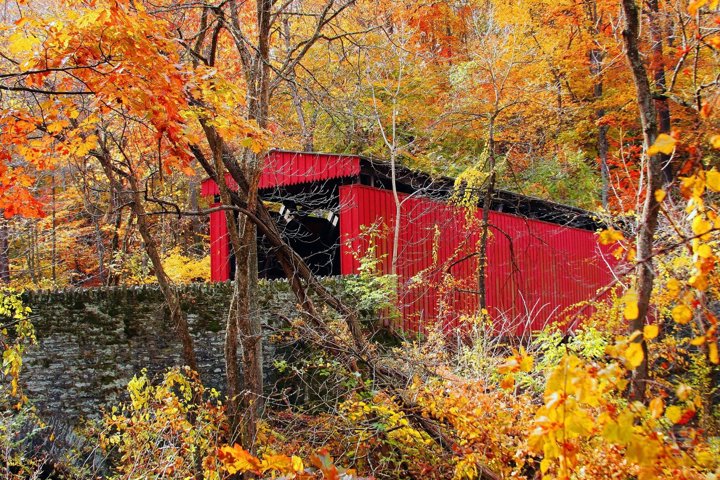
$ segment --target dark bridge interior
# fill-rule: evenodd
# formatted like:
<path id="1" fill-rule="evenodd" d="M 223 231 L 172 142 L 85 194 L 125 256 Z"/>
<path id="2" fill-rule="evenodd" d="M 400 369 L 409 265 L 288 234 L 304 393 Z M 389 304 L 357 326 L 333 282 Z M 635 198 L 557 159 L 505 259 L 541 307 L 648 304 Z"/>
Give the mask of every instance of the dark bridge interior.
<path id="1" fill-rule="evenodd" d="M 286 207 L 282 214 L 275 214 L 279 226 L 287 242 L 306 262 L 315 275 L 323 276 L 340 275 L 339 251 L 340 237 L 339 228 L 337 220 L 325 218 L 300 210 L 291 211 Z M 258 238 L 258 277 L 267 279 L 284 278 L 286 277 L 273 252 L 273 248 L 261 234 Z"/>
<path id="2" fill-rule="evenodd" d="M 339 200 L 338 189 L 341 181 L 327 181 L 320 185 L 295 185 L 263 191 L 262 196 L 286 241 L 305 261 L 314 274 L 321 276 L 340 275 L 340 255 Z M 261 233 L 257 236 L 258 278 L 273 279 L 285 278 L 285 274 L 274 253 L 274 248 Z M 230 244 L 230 279 L 235 277 L 235 257 Z"/>

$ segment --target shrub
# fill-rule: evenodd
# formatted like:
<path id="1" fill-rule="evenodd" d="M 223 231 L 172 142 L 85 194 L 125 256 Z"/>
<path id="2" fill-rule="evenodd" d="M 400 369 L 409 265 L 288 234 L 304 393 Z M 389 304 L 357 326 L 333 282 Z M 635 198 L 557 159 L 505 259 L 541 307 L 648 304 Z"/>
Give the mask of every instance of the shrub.
<path id="1" fill-rule="evenodd" d="M 170 369 L 158 385 L 153 385 L 145 372 L 131 380 L 127 386 L 131 401 L 113 407 L 105 415 L 103 421 L 105 429 L 100 433 L 100 445 L 108 455 L 113 469 L 113 478 L 134 479 L 191 478 L 201 475 L 208 480 L 221 478 L 215 450 L 228 435 L 223 406 L 219 399 L 219 393 L 202 385 L 197 374 L 187 369 Z"/>

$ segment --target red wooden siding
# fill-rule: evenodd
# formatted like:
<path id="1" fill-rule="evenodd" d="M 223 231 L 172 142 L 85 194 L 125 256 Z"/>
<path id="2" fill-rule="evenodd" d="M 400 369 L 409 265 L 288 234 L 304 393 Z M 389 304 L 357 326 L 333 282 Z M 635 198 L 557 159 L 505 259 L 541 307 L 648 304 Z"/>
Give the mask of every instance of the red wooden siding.
<path id="1" fill-rule="evenodd" d="M 498 321 L 495 326 L 505 333 L 519 333 L 540 328 L 549 319 L 554 319 L 569 306 L 592 297 L 597 290 L 609 282 L 609 275 L 592 232 L 531 220 L 496 212 L 490 212 L 491 236 L 488 246 L 487 296 L 491 316 Z M 404 329 L 423 331 L 430 322 L 440 321 L 448 330 L 456 325 L 459 313 L 472 313 L 477 307 L 477 271 L 478 259 L 475 255 L 479 233 L 476 225 L 474 231 L 469 229 L 463 211 L 443 203 L 420 197 L 403 197 L 398 261 L 399 295 Z M 392 231 L 395 220 L 395 207 L 391 192 L 361 185 L 349 185 L 340 187 L 341 267 L 343 274 L 356 273 L 360 264 L 355 255 L 364 252 L 368 245 L 367 239 L 360 237 L 361 226 L 384 225 L 384 236 L 376 240 L 377 255 L 384 256 L 383 269 L 389 273 L 392 253 Z"/>
<path id="2" fill-rule="evenodd" d="M 360 172 L 360 158 L 356 156 L 277 151 L 271 151 L 264 159 L 264 169 L 259 182 L 259 188 L 264 189 L 325 180 L 330 179 L 357 176 Z M 219 195 L 219 189 L 213 180 L 207 179 L 202 184 L 201 192 L 203 196 Z M 231 189 L 236 189 L 237 185 L 228 173 L 226 177 L 226 181 Z"/>
<path id="3" fill-rule="evenodd" d="M 220 193 L 219 188 L 215 181 L 211 178 L 207 178 L 202 182 L 201 187 L 201 195 L 205 197 L 219 195 Z M 225 173 L 225 179 L 226 183 L 231 190 L 237 190 L 237 185 L 229 173 Z"/>
<path id="4" fill-rule="evenodd" d="M 221 210 L 210 213 L 210 245 L 211 267 L 211 281 L 218 282 L 229 280 L 230 269 L 229 256 L 229 242 L 225 212 Z M 212 207 L 219 206 L 215 202 Z"/>
<path id="5" fill-rule="evenodd" d="M 290 152 L 280 151 L 272 151 L 265 159 L 264 170 L 259 182 L 260 189 L 304 183 L 320 181 L 328 179 L 356 176 L 360 173 L 360 158 L 355 156 Z"/>

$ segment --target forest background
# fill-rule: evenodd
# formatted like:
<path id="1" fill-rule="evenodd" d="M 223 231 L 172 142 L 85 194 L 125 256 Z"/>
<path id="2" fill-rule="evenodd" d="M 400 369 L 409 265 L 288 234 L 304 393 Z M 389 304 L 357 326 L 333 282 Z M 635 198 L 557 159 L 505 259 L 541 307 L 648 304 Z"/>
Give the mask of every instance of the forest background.
<path id="1" fill-rule="evenodd" d="M 384 477 L 570 477 L 709 478 L 717 474 L 717 252 L 720 128 L 718 123 L 720 24 L 717 1 L 491 1 L 387 2 L 326 0 L 183 2 L 14 0 L 2 4 L 0 95 L 0 279 L 11 288 L 159 283 L 183 345 L 187 366 L 194 367 L 194 349 L 174 284 L 208 278 L 207 237 L 199 185 L 208 176 L 218 181 L 236 256 L 234 300 L 227 319 L 227 400 L 205 391 L 190 373 L 170 372 L 160 385 L 140 376 L 130 384 L 131 402 L 105 418 L 99 433 L 111 474 L 123 477 L 257 475 L 340 475 L 338 464 L 351 469 L 345 474 Z M 614 247 L 619 264 L 615 281 L 574 336 L 549 329 L 520 346 L 494 339 L 487 315 L 480 309 L 455 347 L 441 333 L 387 347 L 371 342 L 354 309 L 328 293 L 284 242 L 256 191 L 265 151 L 273 148 L 364 154 L 437 174 L 452 176 L 486 193 L 499 187 L 592 210 L 608 224 L 598 241 Z M 257 230 L 269 237 L 305 315 L 287 332 L 335 355 L 310 356 L 293 371 L 312 384 L 321 370 L 336 387 L 319 408 L 264 409 L 260 331 L 252 316 L 256 269 L 252 260 Z M 16 334 L 4 339 L 9 425 L 28 403 L 19 390 L 22 351 L 33 336 L 17 297 L 7 291 L 2 305 Z M 6 449 L 8 473 L 34 468 L 85 469 L 88 463 L 40 456 L 30 463 L 22 446 Z M 379 312 L 392 304 L 392 283 L 367 277 L 367 292 L 388 288 Z M 228 190 L 221 171 L 228 171 L 240 190 Z M 338 432 L 356 447 L 337 441 Z"/>

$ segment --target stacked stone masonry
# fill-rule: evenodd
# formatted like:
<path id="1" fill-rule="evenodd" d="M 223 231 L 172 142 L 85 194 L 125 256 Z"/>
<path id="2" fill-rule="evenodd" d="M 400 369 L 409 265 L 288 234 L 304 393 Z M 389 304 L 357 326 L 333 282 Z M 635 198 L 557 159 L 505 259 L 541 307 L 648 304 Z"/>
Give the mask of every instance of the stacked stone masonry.
<path id="1" fill-rule="evenodd" d="M 145 368 L 151 376 L 157 376 L 170 367 L 182 364 L 182 350 L 178 335 L 170 324 L 161 293 L 156 284 L 141 286 L 77 289 L 26 292 L 23 299 L 31 308 L 38 341 L 25 354 L 23 376 L 27 395 L 43 414 L 72 422 L 81 417 L 97 417 L 102 408 L 124 398 L 128 381 Z M 223 355 L 224 329 L 233 285 L 229 283 L 193 284 L 180 287 L 182 306 L 187 315 L 196 349 L 201 377 L 206 385 L 222 390 L 225 368 Z M 264 348 L 265 375 L 272 376 L 277 350 L 268 333 L 287 325 L 287 320 L 299 314 L 292 294 L 286 281 L 260 282 L 257 305 L 266 333 Z M 324 278 L 325 284 L 337 293 L 342 291 L 342 278 Z"/>

